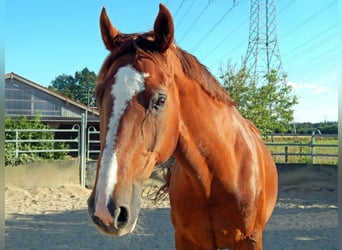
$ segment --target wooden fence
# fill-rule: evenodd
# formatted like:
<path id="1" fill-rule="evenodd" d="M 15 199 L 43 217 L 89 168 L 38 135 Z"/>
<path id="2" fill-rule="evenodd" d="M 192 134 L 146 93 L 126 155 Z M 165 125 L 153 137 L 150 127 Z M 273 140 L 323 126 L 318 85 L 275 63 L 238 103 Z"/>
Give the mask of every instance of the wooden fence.
<path id="1" fill-rule="evenodd" d="M 303 163 L 312 164 L 333 165 L 337 165 L 338 155 L 338 135 L 325 135 L 314 133 L 312 135 L 282 134 L 262 135 L 265 143 L 269 149 L 276 163 Z"/>

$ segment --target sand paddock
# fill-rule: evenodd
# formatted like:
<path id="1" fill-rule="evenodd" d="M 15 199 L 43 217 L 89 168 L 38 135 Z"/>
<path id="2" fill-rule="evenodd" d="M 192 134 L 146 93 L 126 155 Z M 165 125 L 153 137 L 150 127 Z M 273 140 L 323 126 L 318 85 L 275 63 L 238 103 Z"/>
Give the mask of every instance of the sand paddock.
<path id="1" fill-rule="evenodd" d="M 136 230 L 132 235 L 119 238 L 108 237 L 100 234 L 88 218 L 86 202 L 90 190 L 74 185 L 55 187 L 44 187 L 22 188 L 6 184 L 5 197 L 5 214 L 6 224 L 5 231 L 6 249 L 128 249 L 139 250 L 160 249 L 167 250 L 174 249 L 173 230 L 169 217 L 169 204 L 167 199 L 156 204 L 146 197 L 160 182 L 158 178 L 152 178 L 146 187 L 143 202 L 143 207 Z M 275 211 L 268 224 L 264 233 L 264 249 L 337 249 L 337 167 L 279 167 L 279 174 L 280 185 L 278 202 Z"/>

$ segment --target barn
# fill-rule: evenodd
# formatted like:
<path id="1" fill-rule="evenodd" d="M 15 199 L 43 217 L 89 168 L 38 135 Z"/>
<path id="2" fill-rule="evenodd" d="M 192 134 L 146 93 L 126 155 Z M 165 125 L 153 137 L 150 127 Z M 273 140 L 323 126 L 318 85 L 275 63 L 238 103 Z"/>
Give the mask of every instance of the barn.
<path id="1" fill-rule="evenodd" d="M 96 108 L 87 106 L 81 103 L 73 101 L 73 100 L 47 88 L 39 84 L 29 80 L 15 73 L 12 72 L 5 75 L 5 116 L 13 119 L 23 117 L 31 118 L 37 115 L 41 115 L 42 122 L 46 124 L 51 128 L 57 129 L 60 128 L 71 128 L 73 125 L 81 123 L 82 115 L 83 113 L 87 118 L 87 127 L 92 126 L 98 129 L 99 121 L 99 114 Z"/>

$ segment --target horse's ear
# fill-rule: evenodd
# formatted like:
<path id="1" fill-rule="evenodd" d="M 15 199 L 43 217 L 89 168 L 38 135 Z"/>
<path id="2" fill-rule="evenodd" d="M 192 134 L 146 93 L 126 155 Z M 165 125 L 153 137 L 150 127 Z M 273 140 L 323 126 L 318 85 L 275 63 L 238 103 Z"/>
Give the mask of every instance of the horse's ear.
<path id="1" fill-rule="evenodd" d="M 154 29 L 155 43 L 159 51 L 162 52 L 166 51 L 169 48 L 173 41 L 174 37 L 174 26 L 172 17 L 168 9 L 162 4 L 160 4 L 159 7 L 159 12 L 154 24 Z"/>
<path id="2" fill-rule="evenodd" d="M 109 50 L 113 50 L 115 47 L 114 39 L 115 41 L 115 39 L 120 33 L 112 24 L 107 14 L 105 7 L 103 7 L 101 12 L 100 19 L 100 27 L 102 39 L 105 45 L 105 47 Z"/>

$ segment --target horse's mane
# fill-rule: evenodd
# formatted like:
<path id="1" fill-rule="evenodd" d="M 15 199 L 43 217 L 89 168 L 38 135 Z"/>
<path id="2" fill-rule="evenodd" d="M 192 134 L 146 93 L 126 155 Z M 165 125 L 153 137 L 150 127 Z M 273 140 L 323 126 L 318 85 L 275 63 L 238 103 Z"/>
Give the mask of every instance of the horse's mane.
<path id="1" fill-rule="evenodd" d="M 184 74 L 188 76 L 191 79 L 197 82 L 202 88 L 202 89 L 212 97 L 229 105 L 236 105 L 234 101 L 231 98 L 228 93 L 219 83 L 203 64 L 200 63 L 197 58 L 184 50 L 176 46 L 176 54 L 181 63 Z"/>

